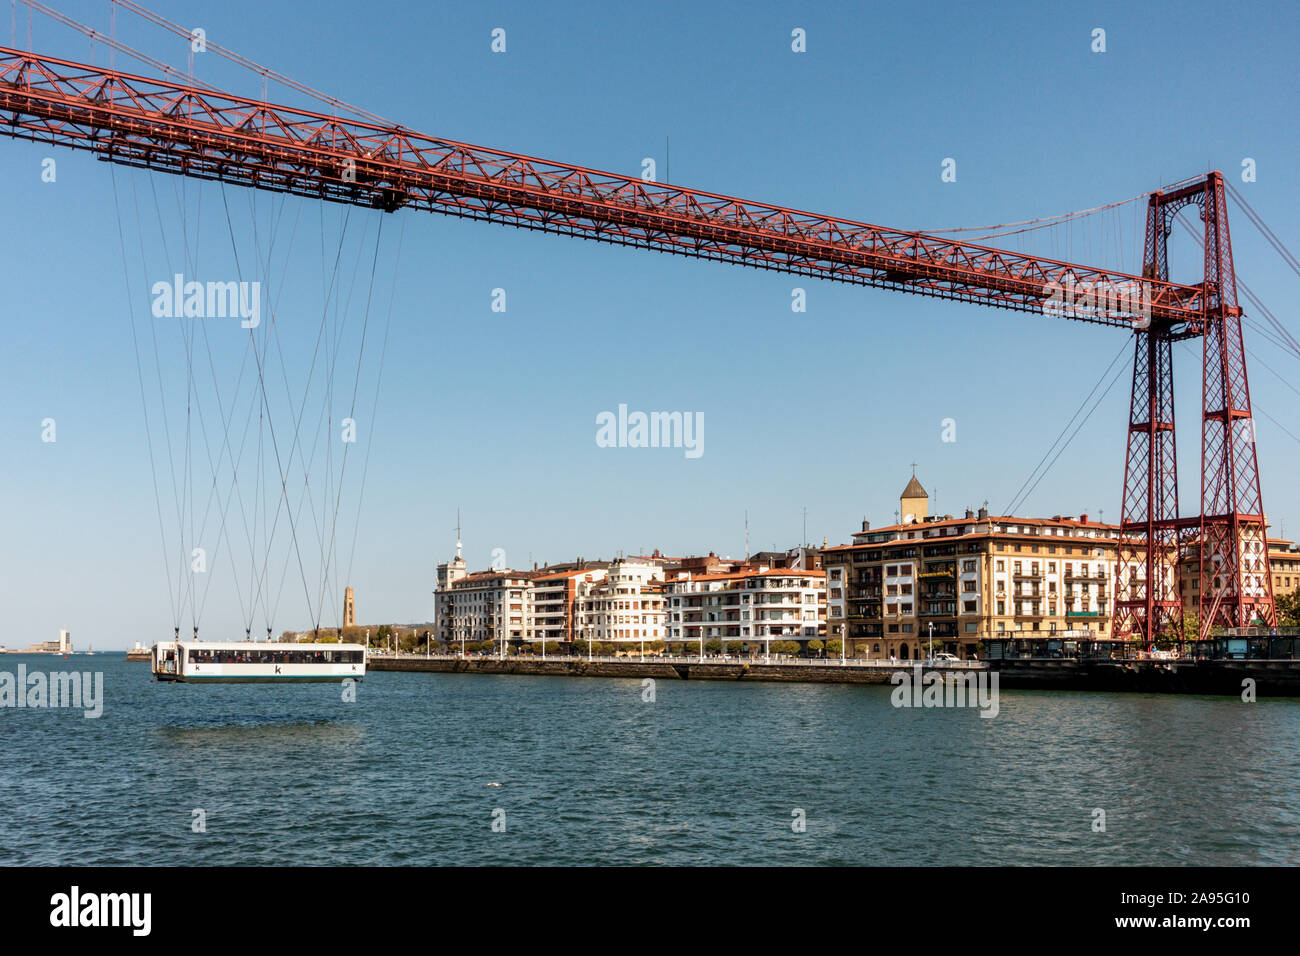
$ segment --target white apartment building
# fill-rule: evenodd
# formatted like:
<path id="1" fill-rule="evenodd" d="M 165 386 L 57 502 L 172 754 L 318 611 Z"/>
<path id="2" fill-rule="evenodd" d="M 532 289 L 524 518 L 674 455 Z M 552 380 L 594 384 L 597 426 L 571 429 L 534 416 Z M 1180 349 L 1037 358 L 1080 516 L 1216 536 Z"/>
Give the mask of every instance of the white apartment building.
<path id="1" fill-rule="evenodd" d="M 516 641 L 524 639 L 528 629 L 527 600 L 530 584 L 528 573 L 508 570 L 491 570 L 458 576 L 437 591 L 437 627 L 439 639 L 448 642 Z"/>
<path id="2" fill-rule="evenodd" d="M 659 564 L 644 560 L 624 559 L 613 562 L 601 579 L 578 583 L 576 599 L 576 635 L 584 640 L 632 645 L 665 640 L 665 585 Z"/>
<path id="3" fill-rule="evenodd" d="M 696 641 L 716 639 L 754 644 L 776 640 L 805 642 L 825 637 L 826 605 L 825 571 L 761 568 L 728 574 L 684 576 L 668 583 L 668 641 Z"/>
<path id="4" fill-rule="evenodd" d="M 570 641 L 582 635 L 577 633 L 576 620 L 580 595 L 584 589 L 599 586 L 608 572 L 603 568 L 585 568 L 541 574 L 533 577 L 527 596 L 527 639 L 531 641 Z"/>

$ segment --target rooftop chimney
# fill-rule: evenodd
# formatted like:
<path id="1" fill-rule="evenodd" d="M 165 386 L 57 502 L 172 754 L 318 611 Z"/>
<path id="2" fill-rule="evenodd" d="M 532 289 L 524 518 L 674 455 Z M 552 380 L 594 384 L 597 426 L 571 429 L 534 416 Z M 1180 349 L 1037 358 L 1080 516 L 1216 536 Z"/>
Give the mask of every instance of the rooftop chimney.
<path id="1" fill-rule="evenodd" d="M 987 507 L 981 507 L 978 512 L 978 518 L 981 520 L 987 519 L 989 517 Z"/>
<path id="2" fill-rule="evenodd" d="M 870 524 L 868 520 L 864 517 L 862 521 L 862 531 L 865 532 L 870 530 Z"/>

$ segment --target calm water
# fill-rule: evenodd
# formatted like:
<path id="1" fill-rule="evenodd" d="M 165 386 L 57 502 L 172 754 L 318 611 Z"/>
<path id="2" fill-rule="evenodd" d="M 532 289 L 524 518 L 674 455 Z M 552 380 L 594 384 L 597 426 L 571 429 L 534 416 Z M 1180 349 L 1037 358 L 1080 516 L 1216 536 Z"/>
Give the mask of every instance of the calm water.
<path id="1" fill-rule="evenodd" d="M 102 719 L 84 719 L 78 711 L 0 709 L 0 864 L 1083 864 L 1300 863 L 1300 702 L 1188 697 L 1003 691 L 999 717 L 981 720 L 975 710 L 894 709 L 887 688 L 659 681 L 655 703 L 643 703 L 640 681 L 374 673 L 360 686 L 356 703 L 343 703 L 339 686 L 170 686 L 151 682 L 147 666 L 104 655 L 63 659 L 6 655 L 0 670 L 102 670 L 106 701 Z M 207 833 L 191 832 L 194 808 L 205 808 Z M 1106 809 L 1106 833 L 1092 831 L 1092 809 Z M 806 833 L 790 828 L 796 807 L 806 811 Z M 504 810 L 505 833 L 491 830 L 495 810 Z"/>

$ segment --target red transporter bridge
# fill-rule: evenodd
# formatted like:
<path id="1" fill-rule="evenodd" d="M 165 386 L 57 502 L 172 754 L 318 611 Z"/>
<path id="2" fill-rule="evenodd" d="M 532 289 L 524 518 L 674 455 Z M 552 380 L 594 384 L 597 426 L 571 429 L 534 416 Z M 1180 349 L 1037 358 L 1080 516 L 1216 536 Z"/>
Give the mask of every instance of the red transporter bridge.
<path id="1" fill-rule="evenodd" d="M 0 107 L 4 132 L 13 137 L 93 152 L 103 161 L 393 212 L 405 207 L 699 258 L 1023 311 L 1042 312 L 1129 330 L 1134 336 L 1134 362 L 1115 602 L 1117 632 L 1153 644 L 1157 635 L 1172 630 L 1181 638 L 1182 615 L 1177 586 L 1178 557 L 1188 545 L 1199 549 L 1200 637 L 1213 628 L 1276 624 L 1223 176 L 1217 171 L 1150 195 L 1140 276 L 763 204 L 420 135 L 399 126 L 341 118 L 234 96 L 189 83 L 171 82 L 0 47 Z M 1201 514 L 1179 518 L 1172 377 L 1172 344 L 1201 337 L 1203 358 Z M 1204 225 L 1204 277 L 1195 285 L 1170 281 L 1166 242 L 1176 214 L 1195 205 Z M 1082 301 L 1061 309 L 1063 290 L 1082 290 Z"/>

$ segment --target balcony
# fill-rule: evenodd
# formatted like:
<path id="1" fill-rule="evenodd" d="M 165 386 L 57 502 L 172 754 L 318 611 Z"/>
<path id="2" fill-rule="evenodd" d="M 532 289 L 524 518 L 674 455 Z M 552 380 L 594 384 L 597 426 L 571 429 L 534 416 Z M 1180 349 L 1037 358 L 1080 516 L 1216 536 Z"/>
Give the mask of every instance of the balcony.
<path id="1" fill-rule="evenodd" d="M 954 605 L 951 609 L 945 606 L 939 607 L 932 607 L 928 605 L 922 607 L 919 613 L 919 617 L 955 617 L 957 612 Z"/>
<path id="2" fill-rule="evenodd" d="M 917 576 L 921 579 L 952 578 L 956 576 L 956 569 L 955 564 L 943 564 L 928 567 Z"/>
<path id="3" fill-rule="evenodd" d="M 951 623 L 935 624 L 932 636 L 935 641 L 942 639 L 949 639 L 956 638 L 958 634 L 956 623 Z M 928 626 L 921 629 L 919 634 L 915 635 L 922 643 L 927 643 L 932 638 Z"/>
<path id="4" fill-rule="evenodd" d="M 1103 572 L 1100 573 L 1083 571 L 1083 572 L 1066 571 L 1063 577 L 1067 580 L 1096 581 L 1105 581 L 1110 578 L 1110 574 Z"/>
<path id="5" fill-rule="evenodd" d="M 846 620 L 851 623 L 862 623 L 879 622 L 883 620 L 882 615 L 878 612 L 874 613 L 858 614 L 851 613 L 847 616 Z"/>

